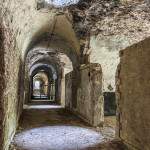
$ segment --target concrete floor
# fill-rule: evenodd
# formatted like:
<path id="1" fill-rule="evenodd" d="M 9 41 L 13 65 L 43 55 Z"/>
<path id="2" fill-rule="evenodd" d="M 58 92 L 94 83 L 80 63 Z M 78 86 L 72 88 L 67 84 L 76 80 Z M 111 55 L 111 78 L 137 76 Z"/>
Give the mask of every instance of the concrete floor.
<path id="1" fill-rule="evenodd" d="M 51 106 L 47 105 L 43 106 L 37 105 L 39 106 L 35 106 L 25 106 L 21 122 L 20 121 L 20 126 L 17 132 L 11 145 L 10 150 L 102 150 L 126 150 L 127 148 L 118 141 L 114 140 L 115 131 L 114 127 L 115 123 L 115 118 L 107 118 L 105 124 L 103 128 L 95 128 L 91 127 L 87 124 L 63 108 L 59 106 L 55 105 Z"/>

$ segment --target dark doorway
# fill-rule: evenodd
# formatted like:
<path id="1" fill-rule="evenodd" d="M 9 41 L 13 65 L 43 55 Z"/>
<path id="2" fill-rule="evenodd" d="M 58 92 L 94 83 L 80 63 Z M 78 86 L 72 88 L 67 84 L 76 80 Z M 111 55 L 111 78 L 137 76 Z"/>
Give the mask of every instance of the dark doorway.
<path id="1" fill-rule="evenodd" d="M 109 116 L 116 115 L 116 99 L 115 92 L 104 92 L 104 112 L 105 116 Z"/>

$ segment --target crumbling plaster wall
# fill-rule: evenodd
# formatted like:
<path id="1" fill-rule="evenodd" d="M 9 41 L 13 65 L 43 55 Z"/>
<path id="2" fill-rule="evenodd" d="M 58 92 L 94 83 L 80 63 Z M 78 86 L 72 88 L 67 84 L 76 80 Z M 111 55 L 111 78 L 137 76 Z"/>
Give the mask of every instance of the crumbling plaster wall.
<path id="1" fill-rule="evenodd" d="M 149 38 L 145 40 L 130 47 L 129 47 L 124 50 L 120 52 L 120 64 L 118 67 L 117 75 L 116 79 L 117 89 L 117 101 L 118 111 L 117 115 L 118 120 L 117 129 L 117 134 L 125 143 L 129 145 L 129 147 L 135 147 L 136 149 L 143 150 L 149 150 L 150 148 L 150 114 L 149 116 L 150 110 L 150 91 L 149 93 L 150 85 L 150 47 L 149 42 L 150 44 L 150 38 Z"/>
<path id="2" fill-rule="evenodd" d="M 92 63 L 97 63 L 101 64 L 102 68 L 103 76 L 104 80 L 103 91 L 106 92 L 115 92 L 115 74 L 117 66 L 119 62 L 119 51 L 133 44 L 142 40 L 150 35 L 150 26 L 149 17 L 150 9 L 147 4 L 146 1 L 142 0 L 141 1 L 127 0 L 114 1 L 108 0 L 109 1 L 103 0 L 99 1 L 99 0 L 88 1 L 86 0 L 82 0 L 77 4 L 70 7 L 69 6 L 69 10 L 73 17 L 74 24 L 74 28 L 80 40 L 81 50 L 81 55 L 89 55 L 89 61 Z"/>
<path id="3" fill-rule="evenodd" d="M 129 44 L 125 37 L 120 37 L 112 36 L 108 37 L 92 36 L 90 40 L 90 46 L 91 50 L 90 57 L 90 62 L 93 63 L 97 63 L 101 64 L 102 68 L 103 76 L 104 83 L 103 81 L 103 91 L 106 92 L 115 92 L 115 76 L 116 70 L 120 60 L 119 59 L 119 50 L 124 48 Z"/>
<path id="4" fill-rule="evenodd" d="M 120 61 L 119 55 L 119 51 L 131 45 L 136 42 L 135 38 L 134 40 L 127 36 L 123 34 L 117 35 L 103 36 L 99 34 L 100 35 L 95 36 L 91 36 L 90 41 L 90 53 L 90 62 L 93 63 L 97 63 L 101 64 L 103 73 L 104 82 L 103 87 L 103 91 L 106 92 L 115 92 L 116 88 L 115 83 L 115 76 L 117 67 Z M 139 38 L 142 39 L 142 37 Z"/>

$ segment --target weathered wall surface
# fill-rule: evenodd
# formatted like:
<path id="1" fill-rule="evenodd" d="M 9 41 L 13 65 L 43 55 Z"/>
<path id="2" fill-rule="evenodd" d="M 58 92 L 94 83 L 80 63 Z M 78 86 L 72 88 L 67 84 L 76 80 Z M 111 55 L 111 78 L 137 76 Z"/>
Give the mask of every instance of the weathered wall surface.
<path id="1" fill-rule="evenodd" d="M 13 1 L 7 0 L 3 1 L 1 0 L 1 4 L 0 6 L 3 11 L 2 12 L 6 19 L 10 22 L 11 28 L 13 28 L 13 32 L 16 32 L 16 36 L 18 48 L 22 51 L 22 56 L 24 56 L 28 48 L 34 45 L 32 45 L 43 33 L 47 33 L 51 34 L 51 32 L 52 32 L 59 37 L 61 37 L 69 43 L 73 48 L 79 52 L 79 47 L 78 42 L 75 36 L 75 34 L 72 28 L 72 25 L 66 15 L 62 13 L 62 15 L 59 14 L 59 10 L 53 9 L 48 9 L 37 10 L 37 1 L 33 0 L 28 1 L 28 0 L 23 1 L 15 0 L 11 0 Z"/>
<path id="2" fill-rule="evenodd" d="M 102 68 L 104 82 L 103 83 L 103 91 L 106 92 L 115 92 L 116 87 L 115 86 L 115 76 L 116 70 L 120 60 L 119 57 L 119 50 L 126 48 L 127 45 L 129 45 L 129 39 L 128 39 L 124 36 L 108 36 L 106 37 L 102 36 L 98 35 L 100 36 L 92 36 L 90 40 L 90 50 L 91 48 L 90 57 L 90 62 L 93 63 L 97 63 L 101 64 Z"/>
<path id="3" fill-rule="evenodd" d="M 65 105 L 67 109 L 71 109 L 73 107 L 72 104 L 72 98 L 73 100 L 72 93 L 72 72 L 71 72 L 65 75 Z"/>
<path id="4" fill-rule="evenodd" d="M 103 109 L 104 105 L 102 91 L 102 73 L 101 66 L 98 64 L 90 64 L 88 65 L 82 65 L 80 68 L 79 72 L 79 76 L 75 78 L 74 73 L 75 72 L 72 72 L 66 75 L 66 107 L 72 110 L 77 113 L 80 117 L 90 124 L 94 126 L 97 126 L 102 124 L 104 119 L 103 116 L 104 114 Z M 74 82 L 79 82 L 75 85 L 77 85 L 77 89 L 76 96 L 74 92 L 75 92 L 74 88 L 73 90 L 74 84 Z"/>
<path id="5" fill-rule="evenodd" d="M 65 106 L 65 79 L 64 76 L 61 80 L 61 102 L 60 102 L 62 106 Z"/>
<path id="6" fill-rule="evenodd" d="M 6 83 L 4 91 L 4 95 L 2 90 L 1 91 L 2 98 L 1 101 L 3 105 L 1 109 L 6 108 L 1 112 L 4 113 L 4 118 L 0 119 L 4 126 L 3 129 L 3 136 L 2 143 L 4 147 L 1 149 L 7 150 L 10 142 L 15 132 L 16 126 L 17 126 L 18 114 L 21 110 L 21 103 L 18 103 L 19 97 L 24 97 L 17 94 L 21 91 L 23 87 L 22 78 L 20 78 L 20 73 L 23 73 L 21 61 L 23 61 L 25 55 L 29 47 L 28 45 L 33 46 L 34 41 L 38 39 L 43 33 L 47 33 L 51 35 L 51 32 L 55 33 L 59 37 L 61 37 L 70 44 L 71 47 L 79 54 L 79 45 L 69 19 L 66 15 L 62 13 L 62 15 L 57 15 L 58 11 L 55 9 L 46 10 L 44 9 L 38 11 L 36 7 L 37 5 L 35 0 L 28 1 L 28 0 L 23 1 L 17 0 L 0 0 L 0 17 L 4 19 L 5 24 L 4 28 L 7 30 L 4 37 L 4 48 L 0 49 L 1 53 L 2 60 L 5 58 L 4 62 L 6 62 L 0 66 L 6 66 L 3 71 L 3 67 L 1 67 L 1 78 L 5 78 L 4 82 Z M 1 83 L 2 89 L 4 86 L 2 82 Z M 19 84 L 22 85 L 19 90 Z"/>
<path id="7" fill-rule="evenodd" d="M 80 83 L 79 79 L 80 81 L 79 76 L 80 76 L 78 71 L 76 70 L 77 71 L 73 70 L 75 71 L 70 72 L 65 75 L 65 99 L 66 105 L 65 103 L 66 108 L 72 110 L 70 111 L 75 110 L 76 110 L 77 106 L 77 90 L 79 86 L 79 81 Z"/>
<path id="8" fill-rule="evenodd" d="M 0 67 L 1 65 L 0 70 L 0 92 L 1 90 L 0 99 L 0 147 L 2 147 L 3 135 L 3 123 L 4 115 L 3 100 L 2 102 L 3 98 L 5 85 L 4 78 L 4 50 L 3 52 L 4 48 L 3 46 L 4 38 L 3 40 L 4 35 L 3 34 L 2 26 L 0 23 L 0 61 L 1 59 L 0 63 Z"/>
<path id="9" fill-rule="evenodd" d="M 101 64 L 103 74 L 104 82 L 103 88 L 104 92 L 115 92 L 115 75 L 117 66 L 119 62 L 119 51 L 131 45 L 144 39 L 150 35 L 150 28 L 149 15 L 150 11 L 149 6 L 145 2 L 147 1 L 142 0 L 138 1 L 132 0 L 114 0 L 104 1 L 97 0 L 91 1 L 83 0 L 75 5 L 70 7 L 70 11 L 73 15 L 74 27 L 77 34 L 80 40 L 81 47 L 81 53 L 82 51 L 84 56 L 86 54 L 90 55 L 90 63 L 97 63 Z"/>
<path id="10" fill-rule="evenodd" d="M 101 66 L 98 64 L 91 64 L 89 65 L 84 65 L 80 67 L 80 83 L 77 92 L 77 111 L 81 117 L 82 117 L 92 125 L 96 126 L 101 124 L 103 121 L 103 105 L 102 86 L 102 73 Z"/>
<path id="11" fill-rule="evenodd" d="M 117 85 L 117 94 L 118 116 L 118 128 L 117 133 L 120 138 L 126 143 L 133 146 L 138 149 L 141 150 L 149 150 L 150 148 L 150 114 L 149 116 L 150 110 L 150 47 L 149 42 L 150 44 L 150 39 L 147 39 L 126 49 L 120 52 L 120 57 L 121 59 L 120 64 L 118 67 L 117 77 L 116 81 Z"/>
<path id="12" fill-rule="evenodd" d="M 3 79 L 1 86 L 3 86 L 3 89 L 1 90 L 5 90 L 1 93 L 1 102 L 3 105 L 3 118 L 2 123 L 3 123 L 2 127 L 2 131 L 1 134 L 3 135 L 2 139 L 1 143 L 2 142 L 1 148 L 5 150 L 7 150 L 10 142 L 16 130 L 16 129 L 18 122 L 19 117 L 21 110 L 19 106 L 21 105 L 21 101 L 19 101 L 21 96 L 21 89 L 18 88 L 20 88 L 21 80 L 20 76 L 22 71 L 21 70 L 21 62 L 20 57 L 21 55 L 17 48 L 15 44 L 14 36 L 8 26 L 7 22 L 3 22 L 3 25 L 1 29 L 3 34 L 3 38 L 2 36 L 3 42 L 2 44 L 3 46 L 1 50 L 2 64 L 2 69 L 1 76 Z"/>

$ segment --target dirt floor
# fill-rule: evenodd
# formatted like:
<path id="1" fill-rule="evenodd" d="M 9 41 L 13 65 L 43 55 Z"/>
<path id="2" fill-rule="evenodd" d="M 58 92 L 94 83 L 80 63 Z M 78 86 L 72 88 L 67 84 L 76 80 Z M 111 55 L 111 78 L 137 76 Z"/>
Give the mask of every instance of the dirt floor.
<path id="1" fill-rule="evenodd" d="M 94 128 L 90 126 L 74 115 L 59 106 L 47 106 L 49 105 L 41 106 L 31 106 L 25 107 L 24 112 L 23 110 L 22 120 L 20 121 L 20 125 L 12 143 L 9 150 L 128 150 L 123 144 L 118 141 L 114 140 L 115 134 L 115 117 L 106 117 L 104 127 L 100 127 Z"/>

